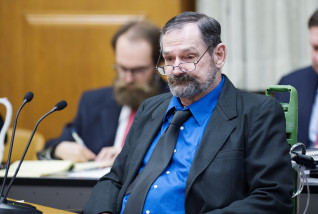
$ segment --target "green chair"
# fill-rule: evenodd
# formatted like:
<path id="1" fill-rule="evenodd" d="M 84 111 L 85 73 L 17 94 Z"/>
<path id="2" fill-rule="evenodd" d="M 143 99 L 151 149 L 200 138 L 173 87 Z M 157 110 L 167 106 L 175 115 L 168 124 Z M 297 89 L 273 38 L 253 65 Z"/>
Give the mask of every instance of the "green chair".
<path id="1" fill-rule="evenodd" d="M 272 96 L 274 92 L 289 92 L 290 96 L 289 103 L 281 103 L 282 106 L 284 110 L 286 121 L 286 132 L 287 142 L 288 142 L 290 146 L 292 146 L 297 143 L 298 121 L 298 99 L 297 90 L 293 87 L 289 85 L 272 85 L 266 90 L 265 95 L 270 96 Z M 293 210 L 293 214 L 295 214 L 299 213 L 299 197 L 295 197 L 291 200 L 293 200 L 294 207 Z M 299 181 L 296 171 L 294 171 L 295 191 L 298 189 L 298 185 Z"/>

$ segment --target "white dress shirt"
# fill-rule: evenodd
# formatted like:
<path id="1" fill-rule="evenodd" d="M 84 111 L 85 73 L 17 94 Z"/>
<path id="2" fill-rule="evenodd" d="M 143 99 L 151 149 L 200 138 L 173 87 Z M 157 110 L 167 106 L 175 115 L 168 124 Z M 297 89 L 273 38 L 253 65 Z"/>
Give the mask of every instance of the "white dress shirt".
<path id="1" fill-rule="evenodd" d="M 127 106 L 123 106 L 120 113 L 117 130 L 116 133 L 114 144 L 115 147 L 119 147 L 120 148 L 122 147 L 122 143 L 124 139 L 125 132 L 129 119 L 130 114 L 132 111 L 132 109 L 131 108 Z"/>

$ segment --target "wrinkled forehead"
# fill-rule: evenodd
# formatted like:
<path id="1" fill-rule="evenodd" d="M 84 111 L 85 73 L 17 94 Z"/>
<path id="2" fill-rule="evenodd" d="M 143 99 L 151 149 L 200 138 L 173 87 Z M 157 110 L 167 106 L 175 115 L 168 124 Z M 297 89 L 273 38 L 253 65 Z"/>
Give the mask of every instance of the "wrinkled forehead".
<path id="1" fill-rule="evenodd" d="M 163 56 L 176 54 L 177 53 L 181 53 L 185 54 L 190 53 L 194 53 L 199 52 L 199 51 L 198 47 L 194 46 L 180 46 L 178 47 L 176 46 L 171 48 L 167 48 L 161 52 Z"/>
<path id="2" fill-rule="evenodd" d="M 165 54 L 169 53 L 177 49 L 179 50 L 186 51 L 195 51 L 203 49 L 205 49 L 205 43 L 204 43 L 202 38 L 201 33 L 196 23 L 189 23 L 182 26 L 184 27 L 181 28 L 174 28 L 167 31 L 162 37 L 162 53 Z"/>

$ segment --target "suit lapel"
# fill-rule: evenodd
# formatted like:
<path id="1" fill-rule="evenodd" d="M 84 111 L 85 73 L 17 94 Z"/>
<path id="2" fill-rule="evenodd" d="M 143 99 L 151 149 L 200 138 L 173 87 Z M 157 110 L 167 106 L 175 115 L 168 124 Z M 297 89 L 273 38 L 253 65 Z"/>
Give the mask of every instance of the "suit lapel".
<path id="1" fill-rule="evenodd" d="M 137 133 L 137 137 L 135 139 L 137 143 L 132 158 L 132 160 L 134 160 L 131 164 L 129 168 L 129 172 L 127 174 L 127 181 L 126 183 L 130 184 L 136 176 L 138 173 L 142 162 L 148 150 L 154 139 L 158 133 L 162 125 L 163 118 L 165 114 L 167 108 L 170 101 L 170 99 L 168 99 L 153 112 L 151 118 L 147 119 L 145 124 L 143 124 L 144 129 L 143 129 L 141 133 Z M 144 121 L 146 120 L 142 120 L 140 121 Z"/>
<path id="2" fill-rule="evenodd" d="M 237 116 L 236 107 L 236 90 L 228 78 L 224 74 L 225 78 L 225 83 L 221 92 L 219 99 L 204 133 L 201 141 L 191 166 L 188 176 L 186 184 L 186 189 L 185 191 L 186 197 L 193 183 L 199 174 L 203 172 L 213 160 L 218 152 L 226 142 L 226 140 L 231 133 L 235 128 L 231 120 Z"/>

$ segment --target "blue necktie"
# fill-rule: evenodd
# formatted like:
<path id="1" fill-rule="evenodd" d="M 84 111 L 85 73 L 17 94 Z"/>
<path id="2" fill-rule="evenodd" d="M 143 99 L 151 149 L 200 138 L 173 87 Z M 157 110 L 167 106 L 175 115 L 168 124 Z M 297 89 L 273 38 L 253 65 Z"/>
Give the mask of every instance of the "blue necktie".
<path id="1" fill-rule="evenodd" d="M 176 111 L 167 129 L 160 138 L 148 162 L 144 168 L 130 185 L 127 190 L 126 194 L 130 194 L 127 202 L 124 209 L 123 214 L 141 214 L 143 209 L 144 203 L 150 187 L 153 183 L 160 175 L 165 169 L 169 163 L 174 152 L 179 133 L 180 127 L 191 115 L 191 111 L 188 110 L 184 111 Z"/>

